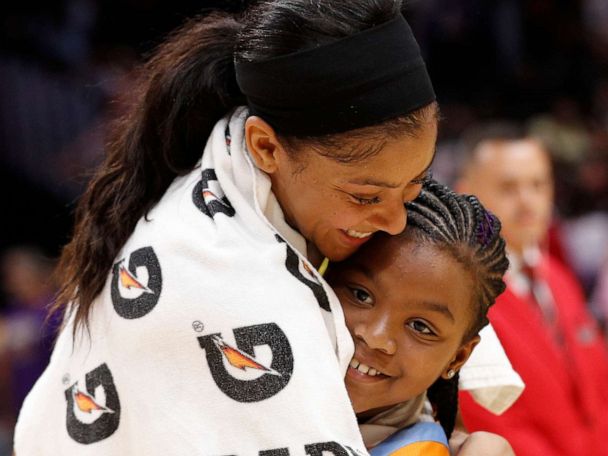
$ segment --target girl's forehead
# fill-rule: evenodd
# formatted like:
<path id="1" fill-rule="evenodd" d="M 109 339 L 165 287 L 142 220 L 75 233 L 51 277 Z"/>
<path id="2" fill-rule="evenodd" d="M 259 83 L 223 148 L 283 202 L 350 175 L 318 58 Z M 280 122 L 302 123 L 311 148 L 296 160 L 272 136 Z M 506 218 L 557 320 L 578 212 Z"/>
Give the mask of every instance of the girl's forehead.
<path id="1" fill-rule="evenodd" d="M 468 284 L 472 279 L 469 273 L 450 252 L 450 250 L 431 241 L 418 238 L 413 232 L 407 233 L 408 227 L 401 235 L 394 236 L 382 234 L 373 239 L 348 260 L 344 264 L 347 270 L 361 272 L 370 277 L 379 286 L 394 288 L 400 287 L 411 289 L 428 290 L 440 285 L 448 289 L 459 288 L 462 283 Z"/>
<path id="2" fill-rule="evenodd" d="M 412 269 L 416 269 L 422 261 L 423 264 L 432 261 L 438 261 L 432 259 L 438 251 L 437 247 L 429 243 L 421 242 L 405 232 L 399 235 L 393 236 L 383 233 L 378 233 L 352 256 L 348 259 L 338 264 L 336 269 L 349 274 L 361 272 L 373 279 L 377 279 L 387 274 L 399 276 L 401 274 L 410 274 Z"/>
<path id="3" fill-rule="evenodd" d="M 395 317 L 400 319 L 404 312 L 422 312 L 426 309 L 442 309 L 451 316 L 450 321 L 464 333 L 471 323 L 474 285 L 472 276 L 448 250 L 439 245 L 409 236 L 389 236 L 374 243 L 370 242 L 350 260 L 346 261 L 342 266 L 341 281 L 366 288 L 374 297 L 375 302 L 386 310 L 396 310 Z"/>

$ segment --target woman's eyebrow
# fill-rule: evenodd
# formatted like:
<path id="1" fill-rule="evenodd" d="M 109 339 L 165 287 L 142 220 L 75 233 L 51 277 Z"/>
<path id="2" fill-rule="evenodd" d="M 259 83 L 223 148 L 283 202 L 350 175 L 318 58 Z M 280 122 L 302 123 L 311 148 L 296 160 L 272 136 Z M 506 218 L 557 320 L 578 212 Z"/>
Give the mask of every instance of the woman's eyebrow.
<path id="1" fill-rule="evenodd" d="M 348 182 L 351 184 L 366 186 L 373 186 L 389 188 L 397 188 L 402 184 L 396 183 L 386 182 L 378 180 L 371 178 L 364 178 L 362 179 L 355 179 Z"/>
<path id="2" fill-rule="evenodd" d="M 355 179 L 348 181 L 350 184 L 359 185 L 365 186 L 365 185 L 381 187 L 387 188 L 391 188 L 391 189 L 400 187 L 401 183 L 395 183 L 378 180 L 371 178 L 363 178 L 359 179 Z M 427 174 L 433 163 L 436 155 L 436 148 L 430 162 L 423 171 L 412 180 L 421 179 L 425 174 Z"/>
<path id="3" fill-rule="evenodd" d="M 431 168 L 437 154 L 437 149 L 435 146 L 431 160 L 424 170 L 417 176 L 413 179 L 418 179 L 422 177 L 429 172 L 430 168 Z"/>

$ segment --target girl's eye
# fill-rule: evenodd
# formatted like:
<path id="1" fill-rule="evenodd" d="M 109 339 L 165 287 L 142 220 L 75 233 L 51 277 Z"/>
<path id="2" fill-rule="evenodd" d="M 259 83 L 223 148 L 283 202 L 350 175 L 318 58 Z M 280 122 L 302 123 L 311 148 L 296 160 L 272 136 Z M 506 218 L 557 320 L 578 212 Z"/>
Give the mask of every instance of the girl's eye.
<path id="1" fill-rule="evenodd" d="M 379 197 L 375 197 L 367 198 L 354 195 L 351 195 L 356 201 L 358 204 L 363 205 L 371 205 L 380 203 L 380 199 Z"/>
<path id="2" fill-rule="evenodd" d="M 407 326 L 408 326 L 415 331 L 422 334 L 427 335 L 435 335 L 435 334 L 430 328 L 427 324 L 420 320 L 413 320 L 409 322 L 408 321 Z"/>
<path id="3" fill-rule="evenodd" d="M 349 287 L 349 289 L 352 295 L 355 299 L 356 300 L 364 304 L 369 305 L 373 304 L 373 301 L 370 295 L 364 290 L 360 288 L 353 287 Z"/>

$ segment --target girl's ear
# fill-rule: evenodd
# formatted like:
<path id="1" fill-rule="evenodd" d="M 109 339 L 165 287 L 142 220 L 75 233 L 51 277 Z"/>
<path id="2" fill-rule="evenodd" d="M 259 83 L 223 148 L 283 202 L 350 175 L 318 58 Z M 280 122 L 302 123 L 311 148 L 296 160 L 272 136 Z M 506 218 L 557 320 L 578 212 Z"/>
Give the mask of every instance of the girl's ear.
<path id="1" fill-rule="evenodd" d="M 279 152 L 282 151 L 282 147 L 273 128 L 269 124 L 259 117 L 255 116 L 247 117 L 245 124 L 245 136 L 247 147 L 257 167 L 268 174 L 272 174 L 276 171 L 278 166 Z"/>
<path id="2" fill-rule="evenodd" d="M 475 347 L 480 341 L 480 336 L 476 335 L 467 342 L 462 345 L 457 351 L 452 360 L 444 370 L 441 375 L 442 378 L 446 380 L 450 380 L 460 369 L 469 358 L 473 351 Z"/>

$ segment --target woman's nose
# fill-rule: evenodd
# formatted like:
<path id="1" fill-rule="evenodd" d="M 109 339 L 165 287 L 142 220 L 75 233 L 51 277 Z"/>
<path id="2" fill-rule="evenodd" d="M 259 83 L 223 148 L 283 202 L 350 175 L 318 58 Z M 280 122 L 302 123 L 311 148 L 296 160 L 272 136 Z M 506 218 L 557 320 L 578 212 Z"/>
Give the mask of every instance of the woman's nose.
<path id="1" fill-rule="evenodd" d="M 407 211 L 403 202 L 404 201 L 396 200 L 392 202 L 386 202 L 382 207 L 378 207 L 376 212 L 373 214 L 371 222 L 375 227 L 392 235 L 396 235 L 400 233 L 405 229 L 407 221 Z"/>

